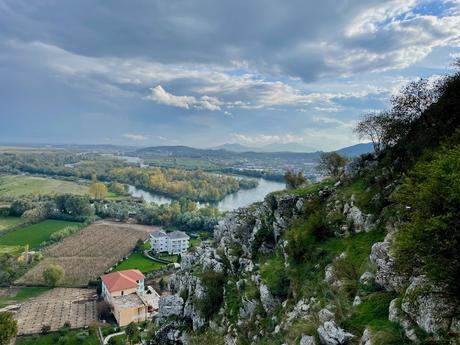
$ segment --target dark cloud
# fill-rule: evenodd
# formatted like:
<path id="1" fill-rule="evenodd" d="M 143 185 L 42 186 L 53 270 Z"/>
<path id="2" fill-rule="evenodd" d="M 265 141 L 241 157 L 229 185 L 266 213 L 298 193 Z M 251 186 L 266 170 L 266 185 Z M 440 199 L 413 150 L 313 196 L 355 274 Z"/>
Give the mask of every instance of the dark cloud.
<path id="1" fill-rule="evenodd" d="M 11 139 L 92 141 L 134 142 L 146 144 L 179 142 L 204 146 L 233 139 L 247 141 L 310 141 L 318 146 L 328 145 L 316 135 L 334 133 L 334 145 L 352 141 L 351 126 L 362 110 L 384 107 L 388 96 L 405 80 L 411 79 L 424 66 L 415 66 L 429 56 L 431 74 L 443 72 L 443 68 L 433 68 L 446 54 L 435 54 L 440 51 L 456 52 L 460 43 L 460 19 L 458 6 L 452 3 L 408 0 L 379 1 L 375 0 L 346 1 L 326 0 L 320 1 L 238 0 L 226 1 L 204 0 L 73 1 L 53 0 L 42 1 L 0 0 L 0 100 L 3 106 L 1 136 Z M 30 123 L 32 128 L 25 128 L 24 123 Z"/>

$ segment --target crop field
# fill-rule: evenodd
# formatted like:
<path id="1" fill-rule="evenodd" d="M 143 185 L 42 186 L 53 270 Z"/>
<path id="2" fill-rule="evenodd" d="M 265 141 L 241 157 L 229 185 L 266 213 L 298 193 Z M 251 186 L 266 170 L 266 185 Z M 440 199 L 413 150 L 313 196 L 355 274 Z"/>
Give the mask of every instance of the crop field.
<path id="1" fill-rule="evenodd" d="M 65 271 L 65 276 L 61 284 L 67 286 L 86 286 L 90 280 L 94 280 L 129 254 L 134 248 L 136 243 L 139 239 L 146 240 L 149 233 L 155 229 L 150 226 L 103 221 L 99 221 L 81 230 L 75 234 L 54 245 L 47 248 L 44 252 L 45 259 L 19 279 L 16 283 L 20 284 L 37 285 L 44 284 L 42 275 L 44 270 L 48 265 L 53 263 L 62 266 Z"/>
<path id="2" fill-rule="evenodd" d="M 10 217 L 6 216 L 4 217 L 0 216 L 0 235 L 3 231 L 7 230 L 12 227 L 19 225 L 25 222 L 25 220 L 19 217 Z"/>
<path id="3" fill-rule="evenodd" d="M 18 335 L 35 334 L 40 332 L 43 325 L 49 325 L 52 332 L 60 329 L 66 322 L 70 322 L 71 328 L 81 328 L 89 326 L 93 321 L 97 320 L 96 301 L 96 291 L 92 289 L 62 288 L 55 288 L 43 293 L 36 297 L 22 303 L 18 311 L 14 316 L 18 323 Z"/>
<path id="4" fill-rule="evenodd" d="M 46 220 L 39 223 L 23 227 L 8 233 L 0 237 L 0 246 L 23 246 L 29 243 L 29 248 L 32 250 L 37 249 L 42 242 L 48 240 L 51 234 L 68 226 L 74 226 L 79 223 L 74 222 L 55 220 Z"/>
<path id="5" fill-rule="evenodd" d="M 8 195 L 13 196 L 18 196 L 30 194 L 49 194 L 60 193 L 81 194 L 88 194 L 89 188 L 87 185 L 69 181 L 34 176 L 14 175 L 6 175 L 4 176 L 0 176 L 0 196 Z"/>

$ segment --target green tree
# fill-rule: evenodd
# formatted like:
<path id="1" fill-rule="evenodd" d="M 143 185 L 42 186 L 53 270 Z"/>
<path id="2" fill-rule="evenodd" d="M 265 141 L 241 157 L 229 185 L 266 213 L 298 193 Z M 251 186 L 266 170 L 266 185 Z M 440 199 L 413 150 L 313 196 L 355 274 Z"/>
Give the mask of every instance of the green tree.
<path id="1" fill-rule="evenodd" d="M 286 170 L 284 177 L 287 188 L 291 189 L 295 189 L 299 187 L 307 181 L 302 172 L 295 173 L 295 172 L 288 170 L 287 172 Z"/>
<path id="2" fill-rule="evenodd" d="M 63 279 L 65 272 L 63 268 L 61 266 L 57 265 L 51 264 L 44 270 L 43 275 L 44 280 L 47 285 L 51 286 L 55 286 Z"/>
<path id="3" fill-rule="evenodd" d="M 339 154 L 335 152 L 328 152 L 326 153 L 321 153 L 321 154 L 317 168 L 320 172 L 328 176 L 334 177 L 338 177 L 342 171 L 347 161 L 347 159 Z"/>
<path id="4" fill-rule="evenodd" d="M 17 335 L 18 329 L 17 321 L 13 319 L 13 314 L 9 312 L 0 312 L 0 345 L 5 345 L 10 343 L 11 339 L 12 339 Z"/>
<path id="5" fill-rule="evenodd" d="M 116 194 L 119 195 L 124 195 L 126 194 L 126 190 L 125 185 L 122 184 L 118 182 L 112 182 L 110 186 L 110 190 Z"/>
<path id="6" fill-rule="evenodd" d="M 137 324 L 133 322 L 131 322 L 126 328 L 125 333 L 126 331 L 126 335 L 130 344 L 132 344 L 136 342 L 140 339 L 140 333 Z"/>

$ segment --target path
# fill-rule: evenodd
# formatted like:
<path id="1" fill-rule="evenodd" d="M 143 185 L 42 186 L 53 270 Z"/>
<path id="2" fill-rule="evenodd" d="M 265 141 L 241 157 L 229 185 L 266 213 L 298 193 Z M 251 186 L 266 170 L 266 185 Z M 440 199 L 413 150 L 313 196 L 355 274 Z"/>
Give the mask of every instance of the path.
<path id="1" fill-rule="evenodd" d="M 125 331 L 122 331 L 120 332 L 108 335 L 105 339 L 104 337 L 103 344 L 106 345 L 107 345 L 110 339 L 113 337 L 119 336 L 125 334 Z"/>

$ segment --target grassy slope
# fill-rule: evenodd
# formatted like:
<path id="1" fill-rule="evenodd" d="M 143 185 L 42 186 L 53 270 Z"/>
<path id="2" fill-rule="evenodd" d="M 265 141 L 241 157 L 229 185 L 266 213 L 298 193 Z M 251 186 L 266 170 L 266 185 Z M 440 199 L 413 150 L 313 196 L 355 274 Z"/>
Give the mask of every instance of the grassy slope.
<path id="1" fill-rule="evenodd" d="M 5 195 L 10 195 L 17 196 L 29 194 L 43 194 L 60 193 L 83 194 L 87 194 L 89 189 L 86 185 L 68 181 L 33 176 L 13 175 L 9 175 L 5 176 L 0 176 L 0 196 Z"/>
<path id="2" fill-rule="evenodd" d="M 39 223 L 24 227 L 9 233 L 4 236 L 0 236 L 0 245 L 9 245 L 13 246 L 29 244 L 31 250 L 37 249 L 42 242 L 48 240 L 51 234 L 64 228 L 68 226 L 74 226 L 79 223 L 74 222 L 55 220 L 46 220 Z"/>

